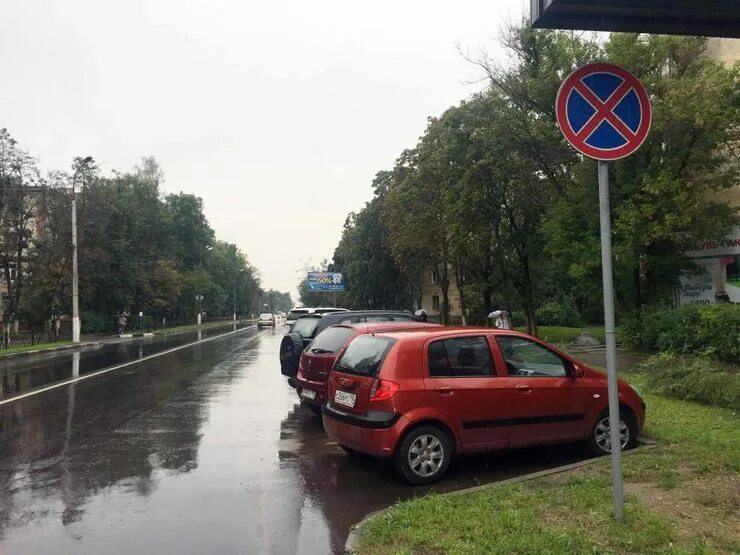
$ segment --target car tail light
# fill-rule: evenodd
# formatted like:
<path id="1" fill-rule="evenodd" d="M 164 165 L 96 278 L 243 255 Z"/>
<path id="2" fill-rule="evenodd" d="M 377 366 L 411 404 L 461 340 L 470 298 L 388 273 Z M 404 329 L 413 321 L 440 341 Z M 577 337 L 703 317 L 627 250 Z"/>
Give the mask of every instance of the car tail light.
<path id="1" fill-rule="evenodd" d="M 399 384 L 391 381 L 380 379 L 376 379 L 373 383 L 370 392 L 370 401 L 383 401 L 392 398 L 399 388 Z"/>

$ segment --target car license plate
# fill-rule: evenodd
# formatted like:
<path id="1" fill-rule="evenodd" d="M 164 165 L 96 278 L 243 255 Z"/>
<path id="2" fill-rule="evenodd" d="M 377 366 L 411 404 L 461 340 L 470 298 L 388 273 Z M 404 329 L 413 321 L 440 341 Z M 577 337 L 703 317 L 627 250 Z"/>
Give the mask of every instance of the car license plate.
<path id="1" fill-rule="evenodd" d="M 356 402 L 356 394 L 349 393 L 344 391 L 337 390 L 335 393 L 335 402 L 350 407 L 354 407 Z"/>
<path id="2" fill-rule="evenodd" d="M 303 389 L 301 392 L 302 397 L 309 400 L 314 400 L 316 397 L 316 391 L 308 389 Z"/>

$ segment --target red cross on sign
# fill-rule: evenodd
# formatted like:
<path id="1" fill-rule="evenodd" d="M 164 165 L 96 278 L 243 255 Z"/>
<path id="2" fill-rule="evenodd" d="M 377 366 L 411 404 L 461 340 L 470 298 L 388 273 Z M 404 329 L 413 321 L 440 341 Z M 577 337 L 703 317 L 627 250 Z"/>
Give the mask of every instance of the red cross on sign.
<path id="1" fill-rule="evenodd" d="M 565 137 L 576 150 L 594 159 L 605 161 L 620 159 L 634 152 L 646 139 L 651 123 L 651 107 L 647 92 L 636 77 L 621 67 L 606 63 L 596 63 L 584 66 L 571 73 L 562 83 L 556 101 L 556 114 L 558 123 Z"/>

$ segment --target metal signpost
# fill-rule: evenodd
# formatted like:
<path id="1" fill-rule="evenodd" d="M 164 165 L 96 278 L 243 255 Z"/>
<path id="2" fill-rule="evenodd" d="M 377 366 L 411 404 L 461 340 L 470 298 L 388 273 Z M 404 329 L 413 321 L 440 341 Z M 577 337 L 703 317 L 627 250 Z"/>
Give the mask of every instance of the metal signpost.
<path id="1" fill-rule="evenodd" d="M 563 81 L 556 99 L 556 117 L 561 130 L 570 144 L 581 153 L 598 161 L 601 248 L 608 383 L 608 393 L 614 512 L 617 520 L 623 521 L 624 506 L 621 461 L 621 436 L 616 361 L 616 348 L 609 192 L 608 162 L 631 155 L 644 141 L 651 125 L 651 108 L 648 94 L 637 78 L 621 67 L 606 63 L 594 63 L 578 68 Z"/>

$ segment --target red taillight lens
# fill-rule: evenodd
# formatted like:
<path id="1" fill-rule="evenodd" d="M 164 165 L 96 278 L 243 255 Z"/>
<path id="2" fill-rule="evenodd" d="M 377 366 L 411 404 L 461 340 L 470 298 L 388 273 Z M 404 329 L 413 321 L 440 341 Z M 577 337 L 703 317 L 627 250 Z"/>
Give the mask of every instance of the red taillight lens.
<path id="1" fill-rule="evenodd" d="M 370 391 L 370 401 L 383 401 L 392 398 L 399 388 L 399 384 L 388 380 L 377 379 L 373 384 Z"/>

